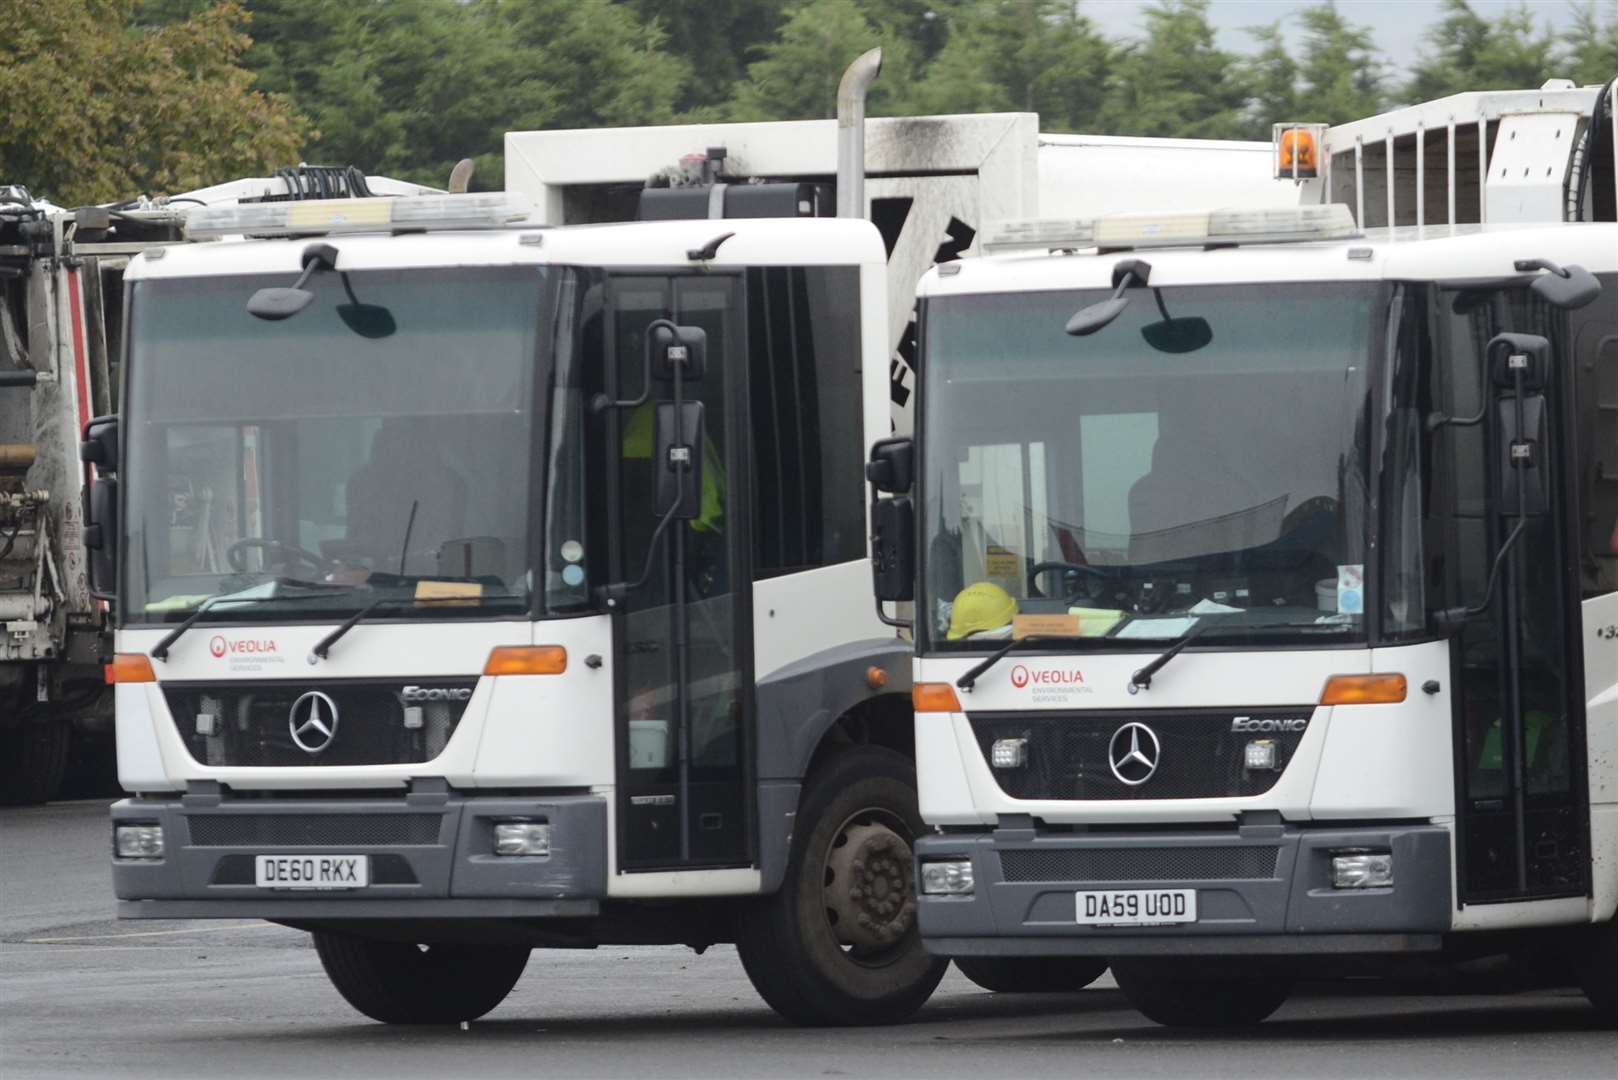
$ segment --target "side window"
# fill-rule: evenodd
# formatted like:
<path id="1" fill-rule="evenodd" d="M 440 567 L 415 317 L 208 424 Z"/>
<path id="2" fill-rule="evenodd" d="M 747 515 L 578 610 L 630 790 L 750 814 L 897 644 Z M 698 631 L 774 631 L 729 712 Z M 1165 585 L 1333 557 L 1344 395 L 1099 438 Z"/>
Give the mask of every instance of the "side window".
<path id="1" fill-rule="evenodd" d="M 1588 310 L 1595 314 L 1575 331 L 1574 360 L 1577 382 L 1574 391 L 1578 447 L 1579 495 L 1582 514 L 1580 572 L 1581 592 L 1585 598 L 1618 591 L 1618 275 L 1602 275 L 1603 293 L 1598 303 Z"/>
<path id="2" fill-rule="evenodd" d="M 858 559 L 864 554 L 863 415 L 861 385 L 859 269 L 853 267 L 754 268 L 748 275 L 749 371 L 755 499 L 754 575 L 760 579 Z"/>

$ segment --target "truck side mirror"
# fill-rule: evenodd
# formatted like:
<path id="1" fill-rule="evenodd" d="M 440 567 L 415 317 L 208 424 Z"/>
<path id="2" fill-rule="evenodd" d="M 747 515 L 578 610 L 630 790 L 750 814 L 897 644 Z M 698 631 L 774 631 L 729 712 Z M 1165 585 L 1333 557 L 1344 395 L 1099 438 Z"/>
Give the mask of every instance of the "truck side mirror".
<path id="1" fill-rule="evenodd" d="M 1560 266 L 1548 259 L 1534 258 L 1515 260 L 1514 268 L 1520 272 L 1543 270 L 1548 272 L 1536 276 L 1530 284 L 1531 291 L 1548 304 L 1566 310 L 1582 308 L 1595 300 L 1602 290 L 1601 282 L 1585 268 L 1575 265 Z"/>
<path id="2" fill-rule="evenodd" d="M 866 471 L 871 490 L 871 556 L 874 593 L 879 617 L 891 626 L 908 627 L 910 622 L 888 616 L 883 606 L 885 602 L 900 602 L 913 600 L 916 567 L 914 506 L 909 494 L 914 484 L 914 442 L 909 437 L 893 437 L 877 441 L 872 447 Z"/>
<path id="3" fill-rule="evenodd" d="M 1548 513 L 1549 503 L 1546 479 L 1547 427 L 1547 403 L 1543 392 L 1552 358 L 1549 340 L 1538 335 L 1503 333 L 1490 340 L 1485 353 L 1491 385 L 1495 388 L 1499 459 L 1495 471 L 1497 504 L 1503 514 L 1520 516 Z"/>
<path id="4" fill-rule="evenodd" d="M 1499 456 L 1493 471 L 1492 496 L 1501 516 L 1517 520 L 1493 555 L 1483 597 L 1475 603 L 1434 611 L 1431 618 L 1439 629 L 1451 633 L 1490 608 L 1507 556 L 1521 537 L 1528 517 L 1549 512 L 1546 454 L 1548 450 L 1547 403 L 1543 392 L 1552 356 L 1550 341 L 1541 336 L 1506 332 L 1496 335 L 1486 346 L 1484 359 L 1490 398 L 1476 418 L 1458 422 L 1467 424 L 1492 419 L 1491 438 Z"/>
<path id="5" fill-rule="evenodd" d="M 913 501 L 907 496 L 875 500 L 872 509 L 872 559 L 873 591 L 878 602 L 902 602 L 914 599 L 915 557 L 915 522 Z"/>
<path id="6" fill-rule="evenodd" d="M 702 402 L 682 402 L 677 412 L 674 403 L 659 402 L 655 416 L 654 439 L 655 498 L 654 515 L 660 518 L 672 510 L 677 519 L 692 520 L 701 516 L 703 499 L 704 407 Z"/>
<path id="7" fill-rule="evenodd" d="M 119 418 L 114 415 L 93 418 L 86 423 L 80 450 L 80 460 L 95 465 L 100 472 L 117 472 L 119 465 Z"/>
<path id="8" fill-rule="evenodd" d="M 706 334 L 701 327 L 677 325 L 665 320 L 657 320 L 648 329 L 648 344 L 653 372 L 661 379 L 672 379 L 677 367 L 683 380 L 700 381 L 705 374 Z"/>
<path id="9" fill-rule="evenodd" d="M 118 535 L 118 482 L 115 475 L 120 463 L 120 422 L 116 415 L 93 418 L 86 423 L 80 448 L 80 459 L 96 467 L 96 476 L 87 489 L 82 541 L 87 553 L 88 588 L 92 596 L 100 600 L 111 600 L 115 597 Z"/>
<path id="10" fill-rule="evenodd" d="M 877 441 L 872 448 L 866 470 L 867 479 L 876 492 L 891 495 L 906 495 L 913 487 L 914 471 L 914 441 L 908 437 L 892 437 Z"/>
<path id="11" fill-rule="evenodd" d="M 117 543 L 119 534 L 118 513 L 118 479 L 112 476 L 97 476 L 88 488 L 82 541 L 87 553 L 88 591 L 97 600 L 113 600 L 116 594 Z"/>

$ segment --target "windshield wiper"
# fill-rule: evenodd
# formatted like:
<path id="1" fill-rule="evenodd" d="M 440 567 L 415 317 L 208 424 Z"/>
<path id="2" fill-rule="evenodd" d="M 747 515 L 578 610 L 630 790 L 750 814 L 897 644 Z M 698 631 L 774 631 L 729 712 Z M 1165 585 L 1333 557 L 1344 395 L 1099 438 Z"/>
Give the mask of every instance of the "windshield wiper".
<path id="1" fill-rule="evenodd" d="M 973 688 L 978 677 L 983 674 L 1009 653 L 1028 645 L 1048 641 L 1085 639 L 1087 635 L 1031 635 L 1023 638 L 1014 638 L 989 655 L 958 678 L 955 685 L 962 690 L 969 691 Z"/>
<path id="2" fill-rule="evenodd" d="M 503 595 L 484 596 L 480 595 L 422 597 L 412 596 L 390 596 L 377 598 L 357 611 L 318 642 L 311 650 L 310 661 L 327 658 L 333 645 L 358 624 L 380 608 L 399 605 L 420 606 L 441 603 L 468 606 L 481 606 L 485 600 L 513 600 L 519 598 L 508 593 Z"/>
<path id="3" fill-rule="evenodd" d="M 1211 621 L 1204 621 L 1176 639 L 1168 648 L 1153 660 L 1132 674 L 1128 690 L 1132 695 L 1143 689 L 1149 689 L 1154 675 L 1190 644 L 1205 633 L 1217 629 L 1230 629 L 1251 632 L 1286 630 L 1306 631 L 1327 628 L 1335 630 L 1346 628 L 1349 624 L 1343 623 L 1315 623 L 1273 622 L 1253 624 Z"/>
<path id="4" fill-rule="evenodd" d="M 284 601 L 295 602 L 312 599 L 323 599 L 353 590 L 354 586 L 321 586 L 311 582 L 296 581 L 285 583 L 305 588 L 315 588 L 323 591 L 293 594 L 276 594 L 261 596 L 244 596 L 237 594 L 211 597 L 202 603 L 157 644 L 150 652 L 150 656 L 161 661 L 166 660 L 171 648 L 183 634 L 199 622 L 202 617 L 218 604 L 244 605 L 262 601 Z"/>

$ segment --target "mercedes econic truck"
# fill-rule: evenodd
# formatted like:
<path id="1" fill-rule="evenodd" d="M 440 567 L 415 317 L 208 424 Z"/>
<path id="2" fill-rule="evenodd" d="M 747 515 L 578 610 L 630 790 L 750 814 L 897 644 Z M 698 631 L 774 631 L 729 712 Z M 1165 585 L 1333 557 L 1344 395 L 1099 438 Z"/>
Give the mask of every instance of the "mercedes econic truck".
<path id="1" fill-rule="evenodd" d="M 1613 88 L 1553 84 L 1534 92 L 1465 94 L 1334 129 L 1284 124 L 1276 133 L 1277 170 L 1299 187 L 1294 208 L 1008 222 L 985 230 L 986 257 L 934 268 L 920 285 L 920 385 L 915 437 L 880 442 L 870 464 L 877 595 L 914 603 L 916 749 L 925 836 L 918 841 L 920 927 L 930 951 L 1085 984 L 1109 963 L 1125 995 L 1165 1024 L 1250 1024 L 1272 1013 L 1301 974 L 1514 953 L 1581 983 L 1609 1021 L 1618 1010 L 1618 242 Z"/>

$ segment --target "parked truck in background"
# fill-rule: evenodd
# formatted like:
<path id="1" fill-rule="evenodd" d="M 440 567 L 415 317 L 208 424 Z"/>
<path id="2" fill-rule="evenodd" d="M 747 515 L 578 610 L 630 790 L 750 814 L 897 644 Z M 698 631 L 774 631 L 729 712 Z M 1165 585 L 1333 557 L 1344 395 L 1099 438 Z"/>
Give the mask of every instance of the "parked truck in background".
<path id="1" fill-rule="evenodd" d="M 1607 1022 L 1618 1021 L 1618 128 L 1613 88 L 1552 83 L 1536 91 L 1463 94 L 1338 127 L 1278 125 L 1275 172 L 1297 183 L 1299 206 L 1262 212 L 1161 213 L 1008 222 L 985 229 L 986 257 L 933 269 L 918 290 L 922 379 L 915 436 L 880 443 L 870 465 L 877 596 L 914 603 L 916 747 L 921 812 L 931 831 L 917 842 L 922 938 L 936 955 L 1067 967 L 1074 984 L 1110 965 L 1126 997 L 1162 1024 L 1255 1024 L 1277 1009 L 1297 978 L 1515 953 L 1582 987 Z"/>
<path id="2" fill-rule="evenodd" d="M 179 238 L 179 212 L 105 209 L 65 210 L 31 197 L 24 187 L 0 187 L 0 804 L 38 803 L 49 799 L 61 784 L 76 738 L 112 742 L 112 695 L 101 679 L 106 613 L 88 592 L 81 539 L 85 468 L 79 459 L 80 429 L 89 418 L 113 410 L 121 330 L 122 274 L 131 255 Z"/>

